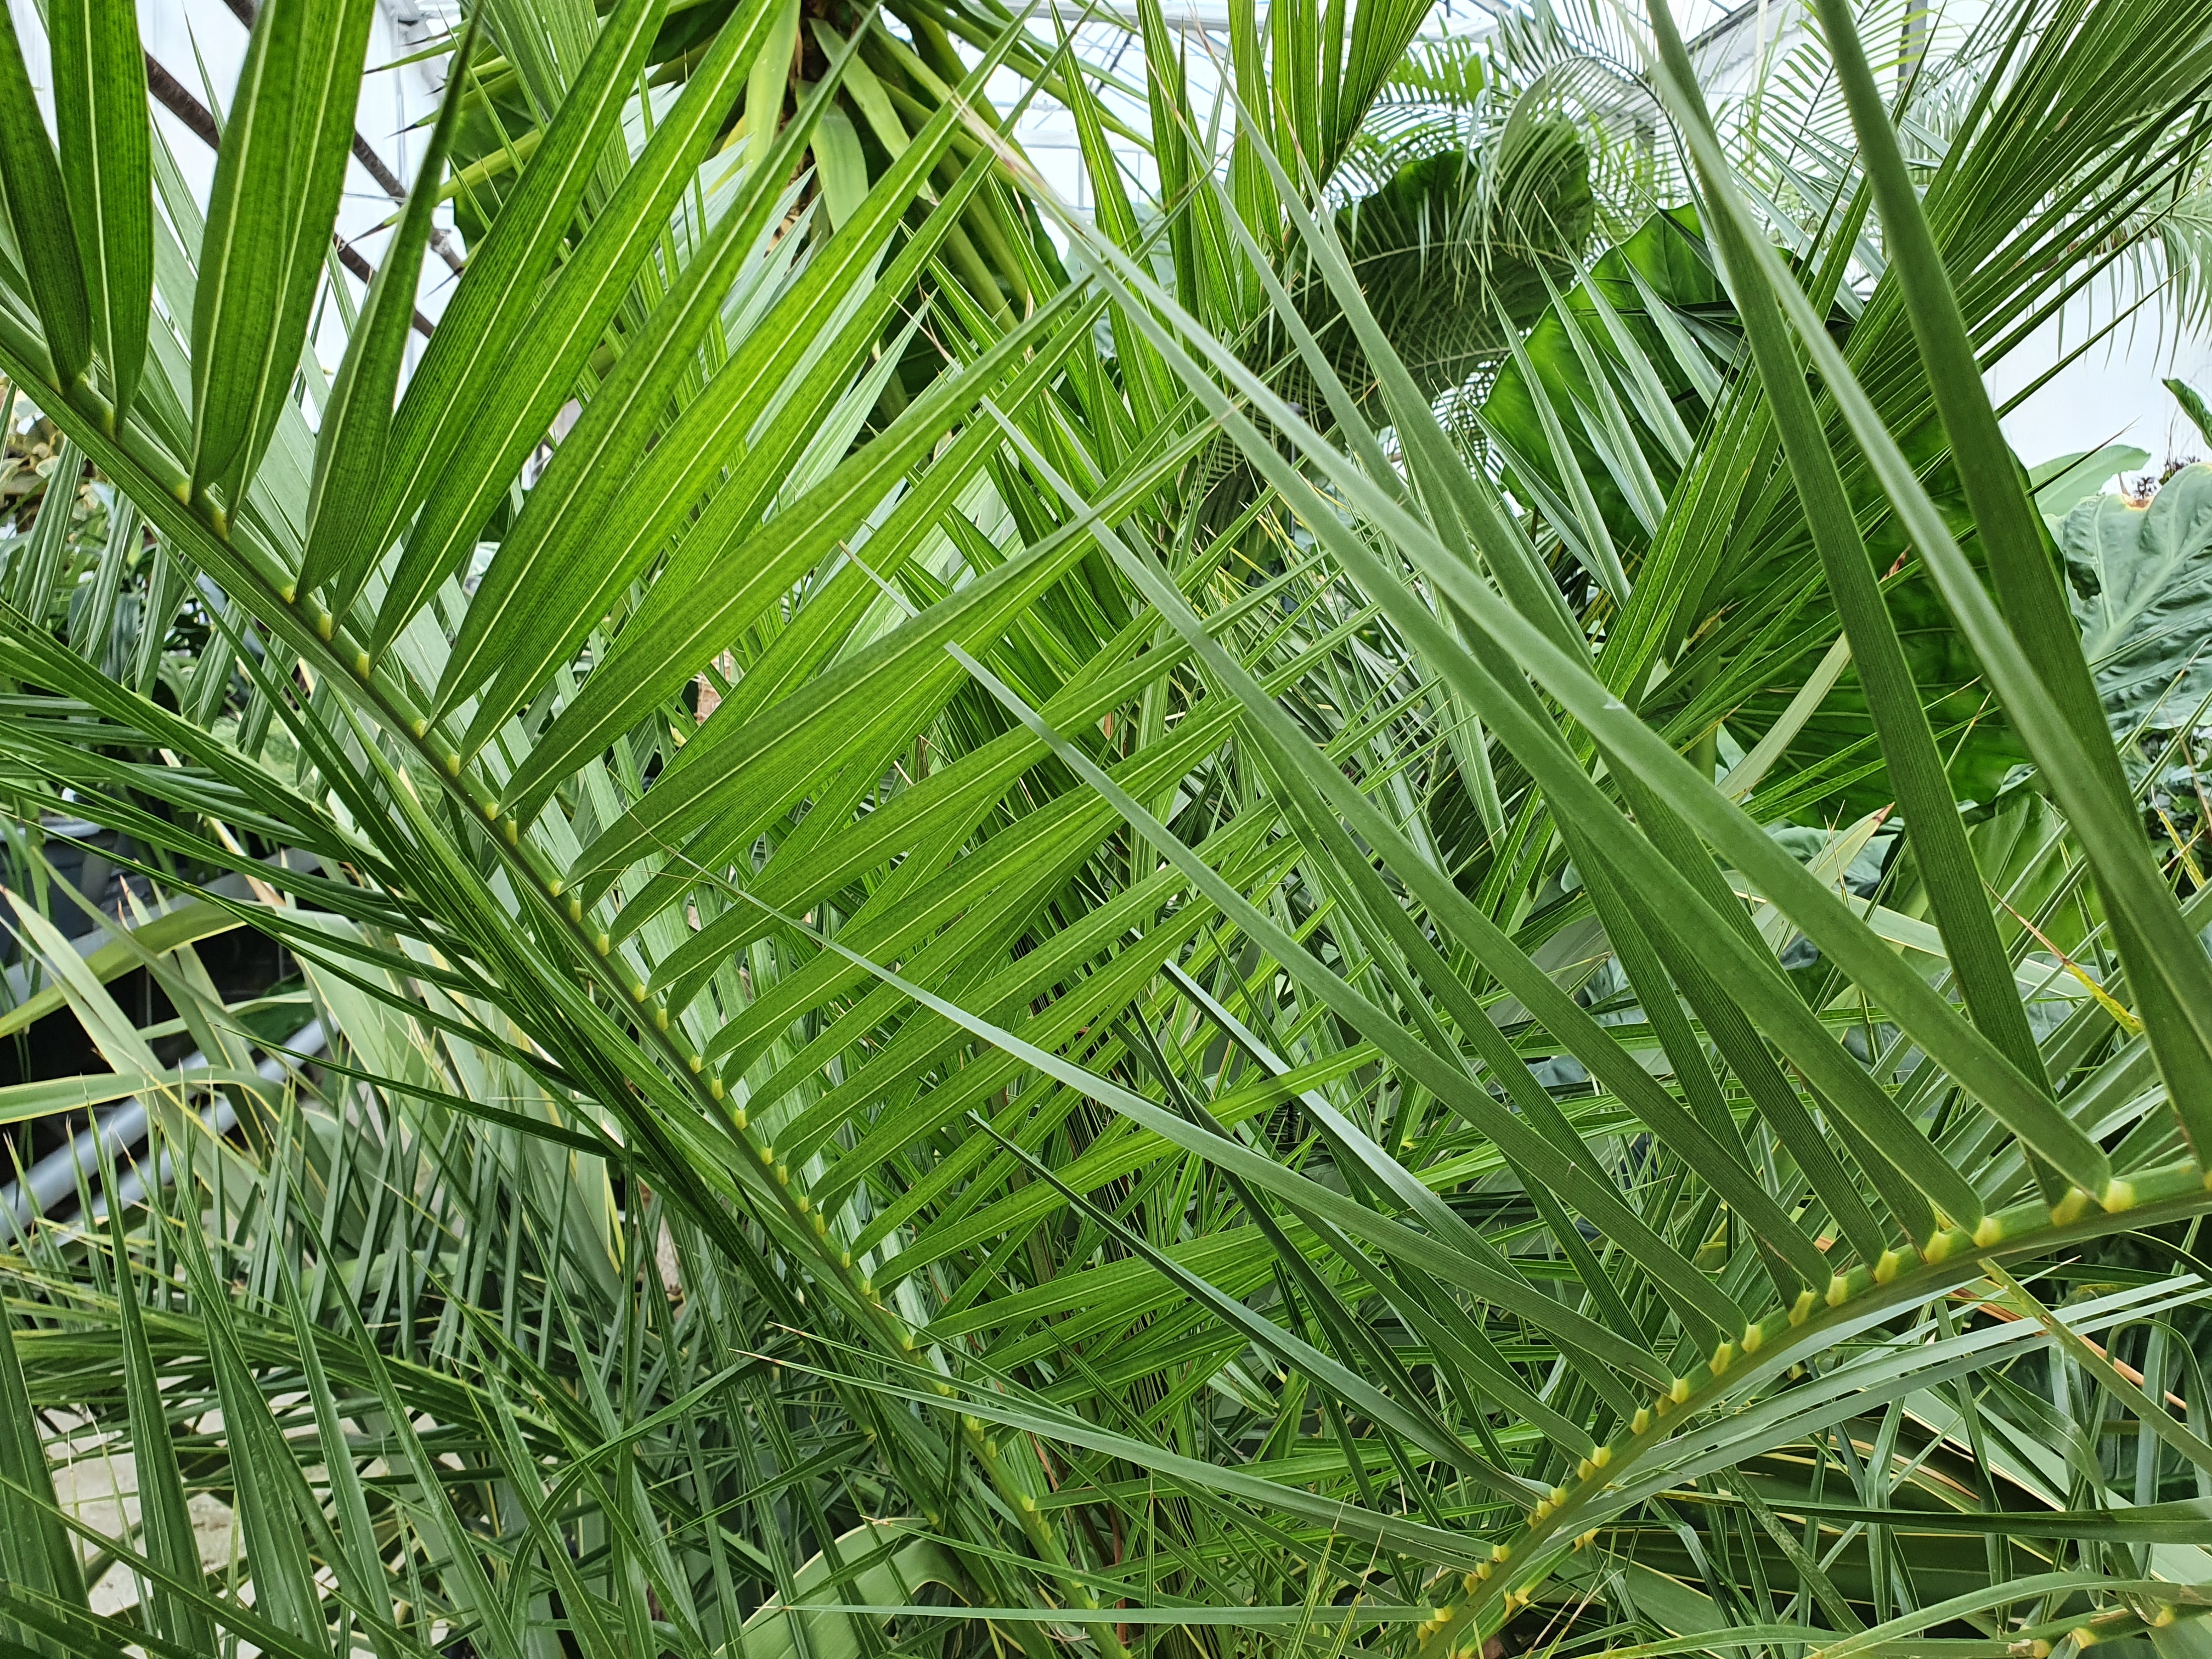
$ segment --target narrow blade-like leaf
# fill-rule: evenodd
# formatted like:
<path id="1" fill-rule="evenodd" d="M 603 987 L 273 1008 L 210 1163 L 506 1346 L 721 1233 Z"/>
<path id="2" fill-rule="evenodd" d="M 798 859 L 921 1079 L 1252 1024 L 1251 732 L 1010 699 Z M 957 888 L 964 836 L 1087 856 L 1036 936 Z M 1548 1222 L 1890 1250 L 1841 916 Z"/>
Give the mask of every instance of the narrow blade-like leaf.
<path id="1" fill-rule="evenodd" d="M 145 62 L 131 0 L 52 0 L 48 14 L 63 180 L 78 243 L 87 289 L 94 346 L 105 361 L 118 423 L 128 415 L 143 366 L 153 307 L 154 255 L 151 142 Z"/>
<path id="2" fill-rule="evenodd" d="M 191 486 L 196 499 L 212 483 L 223 486 L 222 513 L 234 512 L 293 381 L 347 166 L 368 25 L 374 14 L 368 0 L 267 0 L 256 19 L 218 155 L 199 258 L 192 329 L 193 422 Z"/>
<path id="3" fill-rule="evenodd" d="M 309 592 L 336 571 L 347 568 L 380 483 L 390 425 L 424 254 L 434 221 L 440 177 L 462 104 L 475 33 L 473 22 L 454 54 L 447 90 L 416 181 L 369 289 L 323 416 L 311 485 L 300 589 Z"/>
<path id="4" fill-rule="evenodd" d="M 518 185 L 480 247 L 476 248 L 392 420 L 382 489 L 346 563 L 334 572 L 330 582 L 331 609 L 342 615 L 349 608 L 362 582 L 449 458 L 454 434 L 475 416 L 483 380 L 496 370 L 514 336 L 535 307 L 542 280 L 562 246 L 661 20 L 662 0 L 622 0 L 607 19 Z"/>
<path id="5" fill-rule="evenodd" d="M 91 349 L 90 304 L 63 175 L 36 100 L 11 13 L 0 18 L 0 182 L 4 182 L 6 204 L 51 360 L 53 385 L 66 394 L 87 371 Z"/>

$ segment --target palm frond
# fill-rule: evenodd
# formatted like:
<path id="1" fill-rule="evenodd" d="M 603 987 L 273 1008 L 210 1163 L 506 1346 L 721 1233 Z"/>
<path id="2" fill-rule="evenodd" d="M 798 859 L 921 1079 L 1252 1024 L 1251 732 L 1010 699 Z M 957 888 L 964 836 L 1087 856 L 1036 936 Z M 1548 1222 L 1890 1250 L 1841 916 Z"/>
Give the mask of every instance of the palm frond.
<path id="1" fill-rule="evenodd" d="M 1717 112 L 1669 21 L 1536 9 L 1400 68 L 1417 8 L 1232 6 L 1219 108 L 1195 105 L 1165 11 L 1139 7 L 1152 173 L 1132 183 L 1111 136 L 1138 107 L 1064 35 L 974 4 L 488 7 L 331 395 L 294 401 L 364 8 L 272 4 L 228 124 L 207 224 L 150 128 L 158 302 L 137 381 L 82 260 L 114 261 L 128 223 L 0 267 L 0 366 L 70 440 L 6 576 L 0 763 L 19 963 L 5 1031 L 67 1015 L 92 1047 L 77 1075 L 0 1085 L 0 1119 L 95 1113 L 20 1204 L 8 1251 L 0 1638 L 31 1651 L 935 1655 L 1805 1651 L 2030 1658 L 2070 1641 L 2194 1642 L 2212 1605 L 2201 1486 L 2209 914 L 2192 839 L 2165 838 L 2196 721 L 2159 716 L 2157 764 L 2127 769 L 2100 698 L 2172 659 L 2117 608 L 2187 611 L 2203 550 L 2168 535 L 2107 549 L 2087 646 L 1978 373 L 2191 190 L 2203 104 L 2207 2 L 2005 6 L 1968 40 L 1889 47 L 1889 14 L 1832 4 Z M 15 247 L 87 195 L 21 109 L 0 112 Z M 402 344 L 441 167 L 461 208 L 466 267 L 410 376 Z M 1072 112 L 1097 214 L 1062 203 L 1013 137 L 1038 97 Z M 298 978 L 240 996 L 210 958 L 240 929 L 279 945 Z"/>

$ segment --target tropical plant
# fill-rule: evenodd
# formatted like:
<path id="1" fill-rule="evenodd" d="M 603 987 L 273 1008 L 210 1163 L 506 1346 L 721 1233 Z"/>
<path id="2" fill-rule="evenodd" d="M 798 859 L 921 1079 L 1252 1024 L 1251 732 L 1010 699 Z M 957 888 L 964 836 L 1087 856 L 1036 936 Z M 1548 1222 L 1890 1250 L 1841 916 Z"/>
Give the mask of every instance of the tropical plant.
<path id="1" fill-rule="evenodd" d="M 1139 6 L 1157 198 L 1131 193 L 1098 74 L 1061 35 L 979 6 L 490 3 L 453 43 L 447 94 L 333 381 L 303 349 L 329 270 L 368 6 L 265 0 L 202 205 L 148 124 L 133 9 L 124 0 L 49 0 L 59 145 L 0 33 L 0 363 L 113 494 L 99 529 L 50 485 L 0 608 L 11 848 L 50 886 L 58 807 L 121 836 L 155 894 L 82 953 L 25 896 L 16 933 L 40 971 L 8 1029 L 66 1006 L 108 1070 L 0 1091 L 0 1116 L 136 1099 L 153 1131 L 133 1170 L 87 1143 L 75 1208 L 17 1232 L 0 1364 L 0 1634 L 25 1651 L 405 1655 L 1469 1652 L 1485 1645 L 2021 1657 L 2125 1638 L 2193 1654 L 2212 1602 L 2197 1223 L 2212 1205 L 2212 970 L 2193 854 L 2158 855 L 2034 492 L 2001 437 L 1978 370 L 2125 248 L 2198 159 L 2212 76 L 2212 0 L 2031 0 L 2002 9 L 1970 107 L 1926 126 L 1840 0 L 1815 9 L 1852 141 L 1793 204 L 1730 160 L 1664 7 L 1632 39 L 1697 194 L 1587 265 L 1571 237 L 1531 258 L 1541 307 L 1455 289 L 1513 368 L 1469 417 L 1422 364 L 1331 183 L 1422 17 L 1406 0 L 1232 7 L 1223 106 L 1196 107 L 1161 9 Z M 1097 209 L 1072 214 L 1030 167 L 985 89 L 1005 70 L 1073 116 Z M 281 940 L 303 980 L 264 1002 L 223 999 L 196 947 L 235 925 Z M 467 257 L 419 362 L 402 375 L 433 206 L 449 173 Z M 175 1018 L 134 1022 L 106 987 L 143 968 Z M 1991 793 L 1955 781 L 1984 726 L 2005 757 Z M 73 1498 L 135 1492 L 117 1522 Z"/>

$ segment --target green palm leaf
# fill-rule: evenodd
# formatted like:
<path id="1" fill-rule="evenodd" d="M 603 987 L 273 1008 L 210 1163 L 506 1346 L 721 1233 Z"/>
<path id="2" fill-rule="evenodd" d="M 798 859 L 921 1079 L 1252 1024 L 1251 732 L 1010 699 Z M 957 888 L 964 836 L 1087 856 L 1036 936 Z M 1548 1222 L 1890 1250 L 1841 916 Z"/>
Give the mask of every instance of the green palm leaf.
<path id="1" fill-rule="evenodd" d="M 2128 198 L 2183 187 L 2204 93 L 2186 72 L 2101 73 L 2212 24 L 2204 6 L 2011 9 L 1891 99 L 1853 49 L 1898 20 L 1832 6 L 1745 111 L 1713 121 L 1662 14 L 1632 120 L 1674 120 L 1700 197 L 1619 226 L 1629 167 L 1587 102 L 1639 37 L 1572 9 L 1500 30 L 1471 150 L 1371 191 L 1361 125 L 1423 18 L 1392 5 L 1231 7 L 1218 122 L 1166 11 L 1042 30 L 951 0 L 860 11 L 498 0 L 463 39 L 418 177 L 331 391 L 288 410 L 335 204 L 322 191 L 353 9 L 311 19 L 276 0 L 231 112 L 199 270 L 196 203 L 157 144 L 155 273 L 162 319 L 128 422 L 94 379 L 49 410 L 90 490 L 41 514 L 0 631 L 0 765 L 20 950 L 0 1030 L 75 1020 L 94 1058 L 0 1090 L 0 1117 L 95 1108 L 100 1129 L 23 1182 L 9 1246 L 8 1638 L 38 1650 L 681 1653 L 1199 1654 L 1791 1651 L 2031 1658 L 2069 1640 L 2196 1641 L 2206 1606 L 2197 1225 L 2212 1203 L 2195 1141 L 2208 910 L 2188 835 L 2128 787 L 2075 624 L 2017 617 L 2028 477 L 1996 443 L 1969 363 L 2148 227 Z M 2189 575 L 2107 536 L 2082 615 L 2122 652 Z M 23 264 L 0 264 L 0 369 L 42 383 L 58 313 Z M 413 278 L 442 194 L 469 253 L 431 342 L 405 374 Z M 1042 99 L 1070 112 L 1090 213 L 1066 206 L 1018 140 Z M 1966 811 L 1958 744 L 1989 698 L 2011 785 Z M 242 990 L 219 969 L 248 928 L 281 948 L 286 978 Z M 63 908 L 112 868 L 125 896 L 73 942 Z M 141 1494 L 131 1527 L 93 1504 L 126 1453 Z M 2197 762 L 2188 730 L 2160 725 L 2154 783 Z M 88 304 L 83 363 L 115 366 Z"/>
<path id="2" fill-rule="evenodd" d="M 371 10 L 367 5 L 313 6 L 298 0 L 274 0 L 258 12 L 218 158 L 198 259 L 191 331 L 192 395 L 191 489 L 196 501 L 211 486 L 219 486 L 218 524 L 236 510 L 287 398 L 325 260 L 325 244 L 343 182 Z"/>
<path id="3" fill-rule="evenodd" d="M 33 93 L 12 17 L 0 29 L 0 170 L 5 182 L 9 225 L 33 313 L 44 332 L 48 372 L 36 377 L 66 392 L 80 381 L 90 361 L 92 321 L 85 276 L 80 259 L 68 188 Z"/>
<path id="4" fill-rule="evenodd" d="M 108 366 L 108 392 L 119 421 L 130 413 L 143 364 L 152 312 L 154 252 L 151 149 L 144 66 L 135 9 L 104 0 L 66 0 L 51 12 L 50 28 L 64 187 L 79 242 L 94 348 Z"/>

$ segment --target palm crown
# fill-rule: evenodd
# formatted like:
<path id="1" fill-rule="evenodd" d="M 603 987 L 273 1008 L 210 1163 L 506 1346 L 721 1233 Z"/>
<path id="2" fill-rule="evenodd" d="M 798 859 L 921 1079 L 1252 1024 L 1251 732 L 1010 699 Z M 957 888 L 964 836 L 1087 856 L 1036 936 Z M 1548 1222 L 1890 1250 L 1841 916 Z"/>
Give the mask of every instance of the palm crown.
<path id="1" fill-rule="evenodd" d="M 12 34 L 0 43 L 0 364 L 113 490 L 99 537 L 51 489 L 0 610 L 9 790 L 22 826 L 66 800 L 161 890 L 88 957 L 22 896 L 19 935 L 50 985 L 9 1022 L 67 1005 L 109 1070 L 0 1093 L 15 1117 L 137 1097 L 154 1129 L 138 1171 L 91 1168 L 79 1217 L 20 1237 L 0 1370 L 0 1610 L 29 1651 L 721 1654 L 1468 1652 L 1502 1632 L 1620 1649 L 2028 1655 L 2133 1636 L 2188 1650 L 2206 1603 L 2194 1219 L 2211 1206 L 2212 975 L 2189 856 L 2160 866 L 2031 481 L 2002 442 L 1978 368 L 2138 241 L 2197 174 L 2212 3 L 2002 7 L 1942 76 L 1876 61 L 1847 0 L 1819 0 L 1821 114 L 1796 152 L 1716 125 L 1668 11 L 1622 34 L 1636 110 L 1680 159 L 1625 158 L 1614 108 L 1553 64 L 1444 149 L 1370 126 L 1425 9 L 1401 0 L 1231 5 L 1218 110 L 1197 104 L 1168 17 L 1141 0 L 1142 85 L 1113 88 L 1064 31 L 974 3 L 486 4 L 453 42 L 447 91 L 334 380 L 306 356 L 352 136 L 366 0 L 264 0 L 202 204 L 152 129 L 128 0 L 50 0 L 59 102 L 50 137 Z M 1007 79 L 1073 114 L 1097 210 L 1071 213 L 1012 143 Z M 278 939 L 305 975 L 289 1001 L 226 1003 L 192 947 L 240 924 Z M 126 1456 L 137 1499 L 119 1533 L 55 1501 L 53 1461 Z M 410 373 L 416 280 L 449 176 L 466 261 Z M 173 1030 L 134 1023 L 106 982 L 143 968 L 176 1012 Z M 204 1493 L 231 1506 L 236 1548 L 205 1559 L 192 1518 Z M 2124 734 L 2185 755 L 2191 720 L 2170 701 Z M 95 595 L 53 626 L 72 556 Z M 1158 190 L 1133 192 L 1121 155 L 1141 138 Z M 204 620 L 204 647 L 163 653 L 180 610 Z"/>

